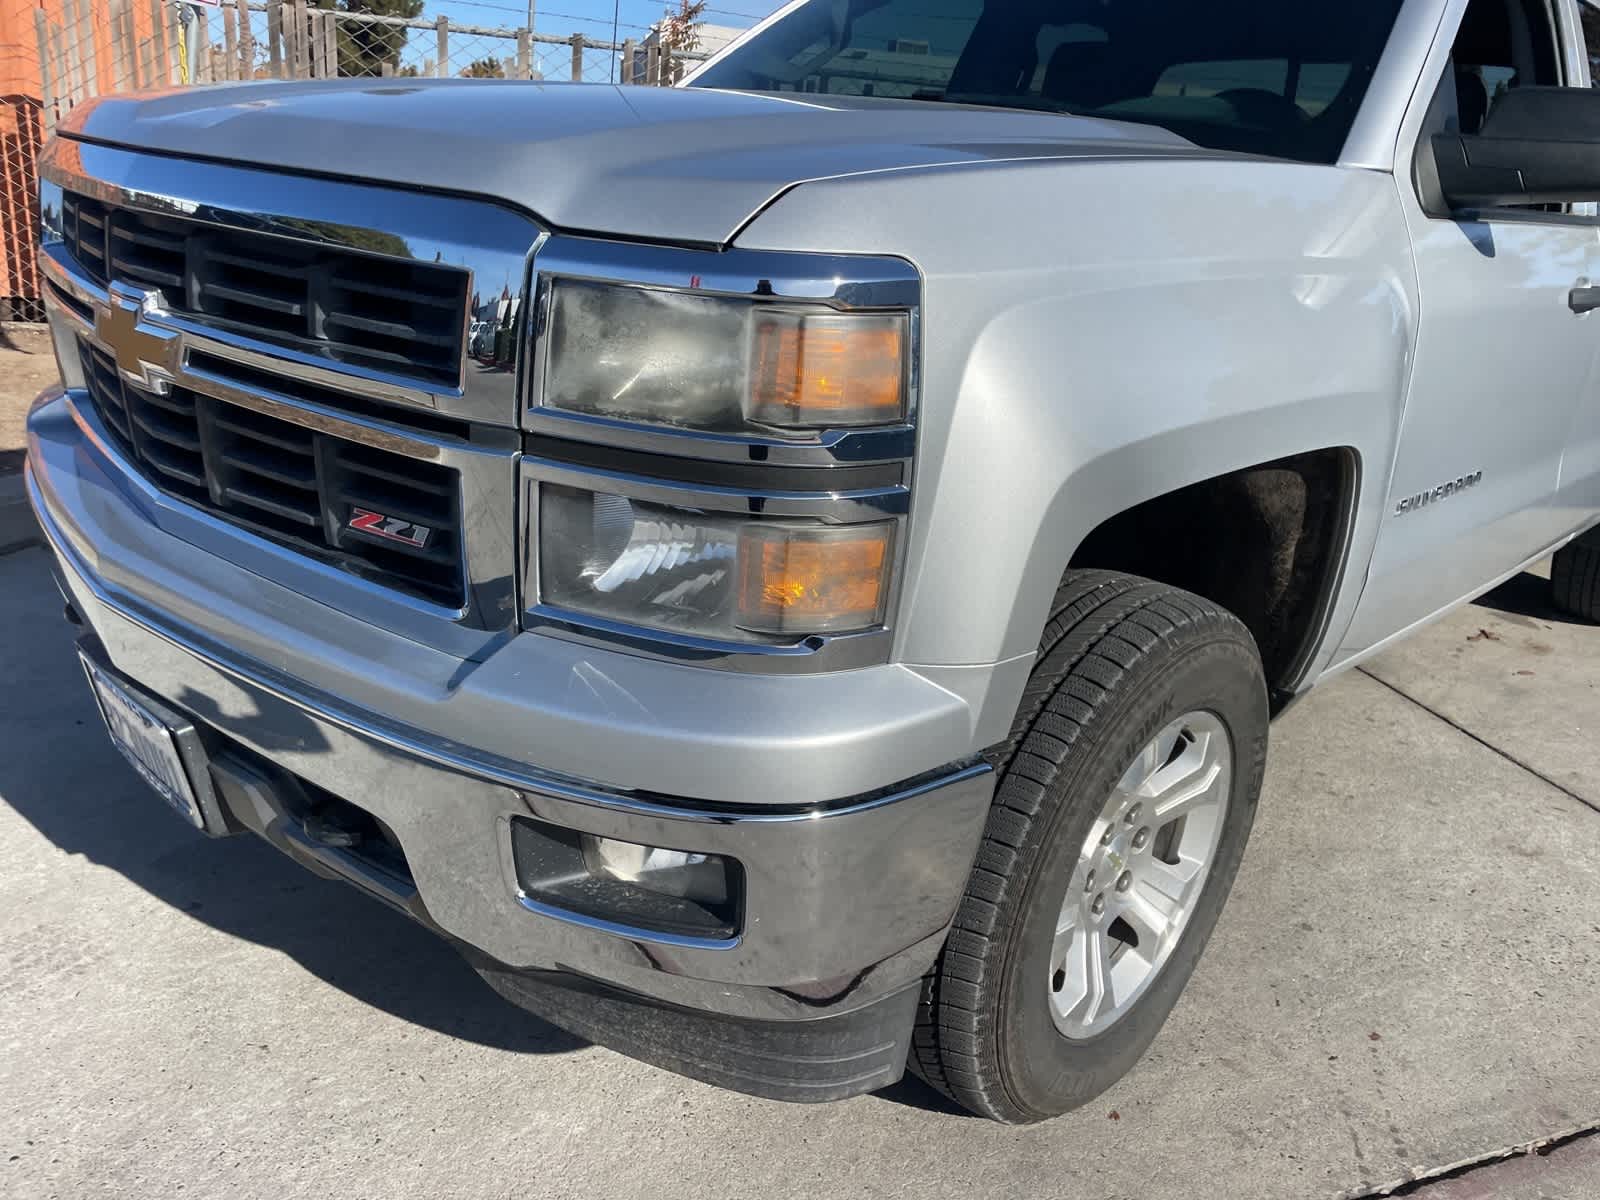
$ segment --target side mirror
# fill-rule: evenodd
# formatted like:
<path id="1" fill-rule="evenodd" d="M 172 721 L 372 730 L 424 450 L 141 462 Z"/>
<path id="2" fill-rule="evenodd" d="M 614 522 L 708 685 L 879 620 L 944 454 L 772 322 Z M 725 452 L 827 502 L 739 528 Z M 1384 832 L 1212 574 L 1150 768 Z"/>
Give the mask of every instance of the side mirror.
<path id="1" fill-rule="evenodd" d="M 1510 90 L 1495 102 L 1479 134 L 1444 133 L 1432 135 L 1432 163 L 1440 195 L 1450 209 L 1469 209 L 1508 205 L 1556 204 L 1600 200 L 1600 90 L 1550 87 L 1527 87 Z"/>

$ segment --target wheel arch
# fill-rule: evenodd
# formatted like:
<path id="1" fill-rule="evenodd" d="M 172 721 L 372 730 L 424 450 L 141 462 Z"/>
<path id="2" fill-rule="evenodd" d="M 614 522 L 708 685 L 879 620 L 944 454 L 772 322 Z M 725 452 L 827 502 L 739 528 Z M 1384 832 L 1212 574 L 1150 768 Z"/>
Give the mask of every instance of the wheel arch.
<path id="1" fill-rule="evenodd" d="M 1124 571 L 1202 595 L 1239 616 L 1256 640 L 1276 708 L 1287 702 L 1307 676 L 1324 641 L 1349 560 L 1359 491 L 1361 460 L 1356 448 L 1346 445 L 1302 451 L 1246 465 L 1177 486 L 1105 517 L 1080 539 L 1068 560 L 1067 568 L 1097 568 Z"/>

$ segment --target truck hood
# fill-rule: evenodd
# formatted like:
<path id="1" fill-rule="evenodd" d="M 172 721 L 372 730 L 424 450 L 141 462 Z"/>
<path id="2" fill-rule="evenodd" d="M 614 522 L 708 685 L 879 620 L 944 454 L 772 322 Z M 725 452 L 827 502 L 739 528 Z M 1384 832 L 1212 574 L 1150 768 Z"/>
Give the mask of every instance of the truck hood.
<path id="1" fill-rule="evenodd" d="M 523 208 L 557 229 L 705 244 L 724 244 L 775 196 L 804 181 L 884 171 L 1012 159 L 1206 154 L 1190 143 L 1159 128 L 1068 116 L 912 101 L 490 80 L 265 82 L 105 97 L 78 107 L 59 130 L 65 136 L 151 151 L 487 197 Z"/>

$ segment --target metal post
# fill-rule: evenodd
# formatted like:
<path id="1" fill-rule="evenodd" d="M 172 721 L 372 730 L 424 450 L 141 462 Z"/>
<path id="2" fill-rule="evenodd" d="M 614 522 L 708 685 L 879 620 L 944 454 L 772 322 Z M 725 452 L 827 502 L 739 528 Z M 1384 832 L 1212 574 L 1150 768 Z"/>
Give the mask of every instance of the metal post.
<path id="1" fill-rule="evenodd" d="M 621 53 L 621 66 L 618 73 L 618 83 L 626 85 L 630 85 L 636 82 L 635 75 L 634 59 L 636 48 L 635 41 L 631 38 L 624 41 Z"/>
<path id="2" fill-rule="evenodd" d="M 572 48 L 571 59 L 571 82 L 582 82 L 583 64 L 583 34 L 574 32 L 570 39 Z"/>
<path id="3" fill-rule="evenodd" d="M 515 77 L 526 80 L 532 78 L 532 64 L 531 31 L 527 29 L 517 31 L 517 41 Z"/>
<path id="4" fill-rule="evenodd" d="M 436 41 L 437 63 L 436 71 L 439 78 L 447 78 L 450 74 L 450 70 L 448 54 L 448 20 L 446 16 L 441 14 L 436 21 Z"/>

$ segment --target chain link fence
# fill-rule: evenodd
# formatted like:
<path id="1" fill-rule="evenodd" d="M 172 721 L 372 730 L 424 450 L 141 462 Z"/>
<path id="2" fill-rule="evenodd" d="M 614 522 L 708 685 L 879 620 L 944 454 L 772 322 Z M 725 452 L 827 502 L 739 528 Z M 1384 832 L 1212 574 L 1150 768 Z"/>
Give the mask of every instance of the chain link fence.
<path id="1" fill-rule="evenodd" d="M 72 107 L 98 95 L 136 89 L 172 88 L 248 80 L 350 78 L 487 78 L 651 85 L 675 84 L 702 54 L 668 51 L 652 33 L 642 39 L 600 40 L 578 32 L 564 37 L 521 27 L 495 27 L 455 22 L 443 15 L 409 18 L 350 11 L 300 0 L 230 0 L 218 5 L 184 0 L 41 0 L 41 7 L 17 9 L 33 21 L 0 68 L 0 320 L 43 320 L 34 248 L 37 238 L 37 160 L 44 140 Z"/>

